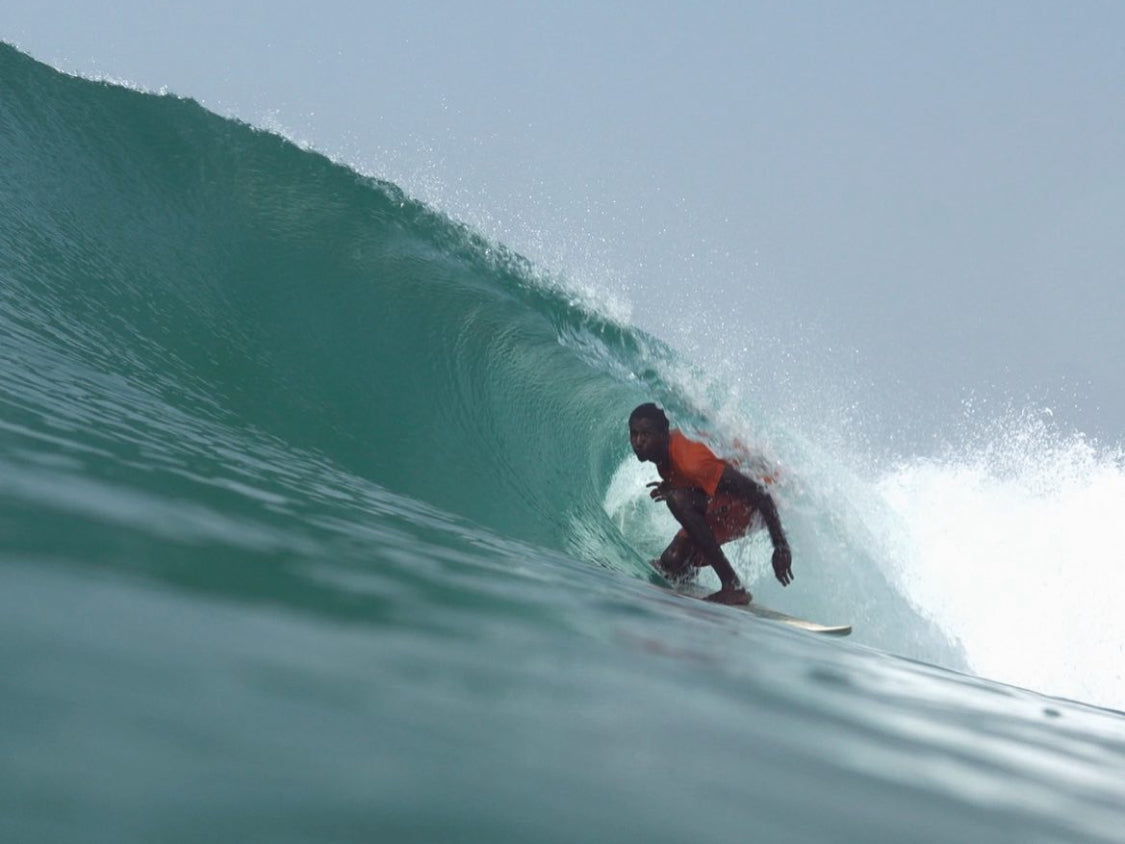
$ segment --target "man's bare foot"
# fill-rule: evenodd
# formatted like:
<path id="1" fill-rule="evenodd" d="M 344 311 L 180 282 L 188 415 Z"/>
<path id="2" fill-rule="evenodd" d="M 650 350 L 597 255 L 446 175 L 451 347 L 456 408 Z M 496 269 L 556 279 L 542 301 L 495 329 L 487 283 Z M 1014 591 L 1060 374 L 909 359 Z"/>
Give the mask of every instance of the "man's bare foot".
<path id="1" fill-rule="evenodd" d="M 706 600 L 718 603 L 730 605 L 742 605 L 749 604 L 753 596 L 744 587 L 732 588 L 725 587 L 719 591 L 707 596 Z"/>

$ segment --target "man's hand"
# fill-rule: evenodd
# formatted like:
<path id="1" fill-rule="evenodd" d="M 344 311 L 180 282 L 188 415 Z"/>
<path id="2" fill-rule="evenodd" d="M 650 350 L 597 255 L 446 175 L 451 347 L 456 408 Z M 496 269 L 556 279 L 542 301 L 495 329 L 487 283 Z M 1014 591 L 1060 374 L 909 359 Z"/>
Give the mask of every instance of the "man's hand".
<path id="1" fill-rule="evenodd" d="M 650 488 L 650 497 L 655 501 L 664 501 L 670 491 L 669 481 L 649 482 L 646 486 Z"/>
<path id="2" fill-rule="evenodd" d="M 787 544 L 775 547 L 772 558 L 772 564 L 776 577 L 783 586 L 786 586 L 793 581 L 791 551 Z"/>

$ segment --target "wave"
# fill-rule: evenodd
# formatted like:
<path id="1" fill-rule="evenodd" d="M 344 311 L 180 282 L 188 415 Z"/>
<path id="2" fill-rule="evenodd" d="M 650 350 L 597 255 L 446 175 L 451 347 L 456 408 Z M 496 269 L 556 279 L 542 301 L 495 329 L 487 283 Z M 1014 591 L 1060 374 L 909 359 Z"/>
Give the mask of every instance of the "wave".
<path id="1" fill-rule="evenodd" d="M 282 509 L 296 520 L 355 479 L 375 486 L 397 508 L 479 526 L 493 535 L 635 578 L 646 577 L 646 558 L 665 542 L 673 525 L 643 494 L 647 473 L 629 454 L 624 421 L 637 402 L 658 400 L 682 427 L 705 433 L 729 456 L 752 454 L 780 478 L 774 488 L 795 550 L 797 583 L 783 592 L 769 579 L 767 539 L 760 535 L 732 548 L 735 563 L 766 602 L 799 614 L 856 624 L 856 641 L 953 667 L 1001 668 L 980 656 L 987 640 L 967 617 L 981 608 L 949 610 L 956 584 L 933 587 L 933 572 L 961 572 L 939 540 L 926 504 L 954 476 L 956 460 L 931 484 L 918 461 L 868 478 L 848 468 L 848 461 L 735 393 L 645 332 L 607 315 L 557 278 L 399 190 L 265 131 L 212 114 L 191 100 L 65 76 L 8 46 L 0 46 L 0 281 L 3 356 L 0 445 L 7 457 L 31 449 L 39 463 L 68 463 L 70 495 L 86 481 L 114 479 L 120 499 L 172 500 L 181 522 L 199 501 L 182 479 L 228 467 L 223 486 L 234 498 Z M 51 554 L 65 519 L 46 505 L 65 493 L 30 483 L 7 489 L 9 504 L 41 522 L 35 539 L 9 539 Z M 270 544 L 244 525 L 212 519 L 205 526 L 234 548 Z M 267 471 L 291 475 L 282 489 L 253 483 Z M 74 457 L 75 447 L 111 456 L 114 466 Z M 1002 538 L 1020 534 L 1020 525 L 993 520 Z M 987 495 L 978 513 L 1000 501 Z"/>

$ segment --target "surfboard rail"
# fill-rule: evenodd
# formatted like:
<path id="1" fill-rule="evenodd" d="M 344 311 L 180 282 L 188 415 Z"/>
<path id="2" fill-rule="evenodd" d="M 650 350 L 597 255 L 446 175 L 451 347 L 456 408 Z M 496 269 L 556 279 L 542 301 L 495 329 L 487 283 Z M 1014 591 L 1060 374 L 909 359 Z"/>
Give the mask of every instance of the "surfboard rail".
<path id="1" fill-rule="evenodd" d="M 793 628 L 824 635 L 845 636 L 852 634 L 852 625 L 848 624 L 829 625 L 804 619 L 781 612 L 752 601 L 744 605 L 724 605 L 736 610 L 748 612 L 756 617 L 784 624 Z M 676 594 L 697 600 L 703 600 L 714 591 L 696 584 L 683 584 L 668 587 Z"/>

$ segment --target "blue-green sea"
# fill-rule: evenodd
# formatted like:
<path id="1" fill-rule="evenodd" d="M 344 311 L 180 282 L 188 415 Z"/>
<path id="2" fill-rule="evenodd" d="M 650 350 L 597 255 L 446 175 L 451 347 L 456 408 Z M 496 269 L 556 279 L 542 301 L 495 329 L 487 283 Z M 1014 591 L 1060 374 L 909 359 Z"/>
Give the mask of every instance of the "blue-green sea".
<path id="1" fill-rule="evenodd" d="M 1125 840 L 1125 716 L 1120 595 L 1105 582 L 1080 585 L 1036 553 L 1112 535 L 1099 521 L 1064 540 L 1034 530 L 1071 510 L 1109 521 L 1123 497 L 1120 455 L 1065 439 L 1031 467 L 994 448 L 943 461 L 907 461 L 868 475 L 770 409 L 755 405 L 651 335 L 603 312 L 558 277 L 388 184 L 184 99 L 68 76 L 0 44 L 0 842 L 568 842 L 1119 842 Z M 679 425 L 778 478 L 774 489 L 794 550 L 796 583 L 784 590 L 769 575 L 769 542 L 759 534 L 732 548 L 732 559 L 760 601 L 781 611 L 856 628 L 847 640 L 816 636 L 674 594 L 652 580 L 646 564 L 675 528 L 644 491 L 653 469 L 631 458 L 624 423 L 635 404 L 660 401 Z M 945 541 L 966 533 L 992 565 L 970 565 Z M 1055 479 L 1049 504 L 1038 498 L 1037 472 Z"/>

